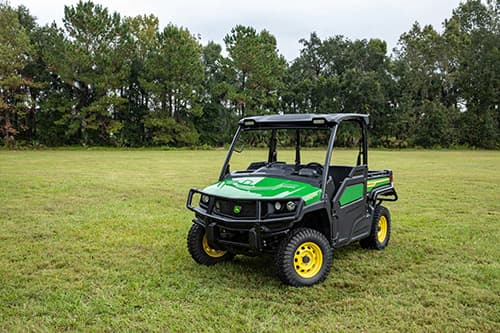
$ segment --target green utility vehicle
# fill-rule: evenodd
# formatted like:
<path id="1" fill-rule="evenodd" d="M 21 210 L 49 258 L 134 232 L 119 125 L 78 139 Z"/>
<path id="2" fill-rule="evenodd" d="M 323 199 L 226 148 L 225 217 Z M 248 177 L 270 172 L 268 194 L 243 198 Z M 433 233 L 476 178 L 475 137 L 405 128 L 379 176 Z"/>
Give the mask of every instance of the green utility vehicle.
<path id="1" fill-rule="evenodd" d="M 332 251 L 358 240 L 363 248 L 382 249 L 388 245 L 391 231 L 391 222 L 389 210 L 380 204 L 384 201 L 397 201 L 397 194 L 393 185 L 392 170 L 368 171 L 367 136 L 368 115 L 356 114 L 288 114 L 248 117 L 241 120 L 227 155 L 218 181 L 202 190 L 193 188 L 188 192 L 187 207 L 196 214 L 187 239 L 189 252 L 195 261 L 201 264 L 210 265 L 232 259 L 235 254 L 256 255 L 270 254 L 274 256 L 277 273 L 282 281 L 293 286 L 309 286 L 323 281 L 328 274 L 332 263 Z M 356 152 L 351 165 L 334 165 L 332 156 L 337 141 L 357 143 L 351 139 L 351 133 L 357 133 L 359 148 Z M 249 145 L 268 149 L 245 149 L 249 156 L 237 161 L 245 147 Z M 264 155 L 247 166 L 247 162 L 260 154 Z M 347 129 L 348 135 L 339 136 L 343 128 Z M 353 152 L 344 150 L 341 155 Z"/>

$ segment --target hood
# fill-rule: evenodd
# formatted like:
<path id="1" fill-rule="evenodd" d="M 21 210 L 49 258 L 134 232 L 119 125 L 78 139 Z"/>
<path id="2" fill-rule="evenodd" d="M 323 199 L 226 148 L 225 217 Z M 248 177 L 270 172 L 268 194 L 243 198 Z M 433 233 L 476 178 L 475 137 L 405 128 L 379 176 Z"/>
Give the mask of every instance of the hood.
<path id="1" fill-rule="evenodd" d="M 275 199 L 295 197 L 302 197 L 306 204 L 310 204 L 319 201 L 321 197 L 321 189 L 307 183 L 280 178 L 266 177 L 238 177 L 236 178 L 228 178 L 206 187 L 203 192 L 214 195 L 228 198 L 241 199 Z"/>

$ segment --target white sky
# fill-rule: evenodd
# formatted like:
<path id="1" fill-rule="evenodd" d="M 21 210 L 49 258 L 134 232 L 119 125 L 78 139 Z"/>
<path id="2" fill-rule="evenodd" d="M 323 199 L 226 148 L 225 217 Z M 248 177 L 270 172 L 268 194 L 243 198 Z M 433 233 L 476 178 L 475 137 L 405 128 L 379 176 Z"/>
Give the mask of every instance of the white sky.
<path id="1" fill-rule="evenodd" d="M 418 21 L 421 25 L 432 24 L 437 30 L 441 30 L 443 20 L 450 17 L 452 10 L 458 6 L 460 0 L 420 0 L 416 1 L 400 0 L 296 0 L 283 1 L 263 0 L 214 0 L 210 1 L 194 0 L 161 1 L 145 0 L 94 0 L 94 3 L 100 3 L 111 11 L 116 11 L 125 16 L 133 16 L 152 13 L 160 19 L 160 28 L 170 23 L 188 28 L 192 34 L 200 35 L 203 45 L 212 40 L 222 45 L 224 36 L 237 24 L 249 25 L 259 30 L 266 29 L 276 36 L 279 50 L 288 60 L 292 60 L 298 56 L 301 46 L 298 41 L 302 38 L 308 38 L 311 32 L 315 31 L 322 39 L 333 35 L 344 35 L 350 39 L 381 38 L 387 42 L 389 51 L 396 45 L 400 35 L 409 30 L 414 21 Z M 64 5 L 75 5 L 78 0 L 9 0 L 11 6 L 26 5 L 41 25 L 54 21 L 61 26 L 64 13 Z"/>

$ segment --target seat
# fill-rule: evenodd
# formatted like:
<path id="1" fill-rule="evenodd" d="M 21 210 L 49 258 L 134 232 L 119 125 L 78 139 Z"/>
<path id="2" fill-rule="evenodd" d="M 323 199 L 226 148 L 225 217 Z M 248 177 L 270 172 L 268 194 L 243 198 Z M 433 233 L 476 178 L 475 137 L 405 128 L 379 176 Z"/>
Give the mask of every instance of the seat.
<path id="1" fill-rule="evenodd" d="M 342 166 L 332 165 L 334 166 L 330 166 L 328 172 L 329 178 L 332 178 L 333 182 L 333 186 L 334 192 L 333 192 L 335 195 L 335 191 L 340 188 L 340 184 L 348 177 L 351 172 L 353 168 L 354 167 L 346 166 Z"/>

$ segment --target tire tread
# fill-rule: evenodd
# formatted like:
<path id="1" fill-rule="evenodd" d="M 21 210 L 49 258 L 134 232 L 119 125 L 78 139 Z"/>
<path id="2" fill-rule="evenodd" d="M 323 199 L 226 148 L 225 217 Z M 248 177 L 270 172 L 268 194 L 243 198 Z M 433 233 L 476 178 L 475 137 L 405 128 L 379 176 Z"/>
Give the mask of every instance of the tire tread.
<path id="1" fill-rule="evenodd" d="M 205 228 L 197 224 L 193 224 L 189 231 L 187 238 L 187 244 L 188 250 L 193 259 L 198 263 L 203 265 L 210 266 L 222 261 L 226 261 L 231 260 L 235 255 L 229 252 L 218 258 L 213 258 L 206 254 L 203 248 L 202 242 L 205 232 Z"/>
<path id="2" fill-rule="evenodd" d="M 323 234 L 316 230 L 308 228 L 300 228 L 293 230 L 281 241 L 275 256 L 275 265 L 277 272 L 277 274 L 281 281 L 295 287 L 308 286 L 323 282 L 329 273 L 332 263 L 332 250 L 328 241 Z M 298 246 L 306 241 L 313 241 L 320 246 L 323 253 L 323 258 L 324 266 L 320 271 L 317 276 L 310 279 L 304 279 L 297 275 L 294 268 L 290 263 Z"/>
<path id="3" fill-rule="evenodd" d="M 360 241 L 360 246 L 365 249 L 370 249 L 381 250 L 385 248 L 389 243 L 391 232 L 392 227 L 391 226 L 391 219 L 389 210 L 385 207 L 380 205 L 375 208 L 373 215 L 370 232 L 369 236 L 361 240 Z M 387 236 L 385 241 L 381 243 L 378 241 L 377 234 L 378 230 L 377 229 L 379 219 L 382 215 L 386 216 L 388 224 Z"/>

